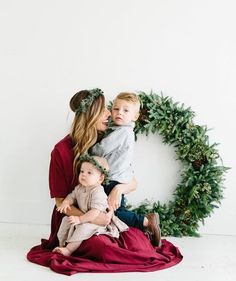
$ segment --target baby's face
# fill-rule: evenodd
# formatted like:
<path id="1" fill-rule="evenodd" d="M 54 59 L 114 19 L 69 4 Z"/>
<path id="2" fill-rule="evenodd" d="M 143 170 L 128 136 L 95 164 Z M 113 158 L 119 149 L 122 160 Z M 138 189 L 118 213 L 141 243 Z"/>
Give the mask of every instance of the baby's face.
<path id="1" fill-rule="evenodd" d="M 83 186 L 88 187 L 101 183 L 101 179 L 102 175 L 100 171 L 92 164 L 88 162 L 83 162 L 81 166 L 79 177 L 79 181 Z"/>
<path id="2" fill-rule="evenodd" d="M 117 125 L 125 125 L 131 122 L 132 121 L 136 121 L 138 117 L 139 116 L 137 107 L 134 103 L 119 99 L 118 99 L 114 101 L 112 108 L 112 118 L 113 122 Z"/>

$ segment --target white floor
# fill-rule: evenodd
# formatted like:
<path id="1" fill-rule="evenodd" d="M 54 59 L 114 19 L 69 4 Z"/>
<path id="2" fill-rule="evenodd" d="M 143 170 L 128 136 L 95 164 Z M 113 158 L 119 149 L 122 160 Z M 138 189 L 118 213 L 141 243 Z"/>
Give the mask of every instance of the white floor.
<path id="1" fill-rule="evenodd" d="M 183 261 L 179 264 L 171 268 L 159 271 L 148 273 L 83 273 L 70 276 L 61 275 L 51 271 L 47 268 L 31 263 L 26 260 L 26 253 L 34 245 L 39 244 L 42 237 L 47 238 L 49 231 L 49 226 L 41 225 L 32 225 L 14 224 L 0 223 L 0 280 L 5 281 L 44 281 L 61 280 L 100 281 L 118 281 L 134 280 L 139 281 L 143 280 L 148 281 L 183 281 L 188 280 L 195 281 L 236 281 L 236 236 L 210 235 L 203 235 L 199 238 L 192 238 L 188 237 L 180 238 L 168 237 L 167 239 L 179 247 L 184 257 Z"/>

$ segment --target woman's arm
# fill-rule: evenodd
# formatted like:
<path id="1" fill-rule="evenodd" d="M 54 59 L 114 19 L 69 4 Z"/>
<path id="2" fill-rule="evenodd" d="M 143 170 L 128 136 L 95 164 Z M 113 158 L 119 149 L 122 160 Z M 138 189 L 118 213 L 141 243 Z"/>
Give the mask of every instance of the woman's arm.
<path id="1" fill-rule="evenodd" d="M 121 195 L 123 194 L 127 194 L 137 189 L 137 183 L 135 178 L 133 178 L 131 182 L 127 184 L 118 184 L 113 188 L 108 197 L 108 205 L 112 207 L 115 211 L 118 207 L 119 208 L 121 200 Z"/>

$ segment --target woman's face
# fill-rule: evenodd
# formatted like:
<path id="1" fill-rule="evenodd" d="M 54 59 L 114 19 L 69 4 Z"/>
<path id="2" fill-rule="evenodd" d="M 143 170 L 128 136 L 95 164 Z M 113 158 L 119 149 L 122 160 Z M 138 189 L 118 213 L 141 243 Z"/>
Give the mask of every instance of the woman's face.
<path id="1" fill-rule="evenodd" d="M 98 119 L 96 127 L 98 131 L 105 131 L 108 127 L 108 118 L 111 114 L 109 110 L 106 108 L 104 108 L 104 111 L 102 113 L 100 118 Z"/>

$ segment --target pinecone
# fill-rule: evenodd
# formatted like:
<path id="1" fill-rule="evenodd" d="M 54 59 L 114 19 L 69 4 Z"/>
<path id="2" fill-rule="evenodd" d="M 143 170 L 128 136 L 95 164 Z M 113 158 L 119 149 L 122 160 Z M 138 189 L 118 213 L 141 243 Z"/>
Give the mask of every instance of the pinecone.
<path id="1" fill-rule="evenodd" d="M 202 165 L 206 164 L 208 162 L 206 156 L 202 157 L 204 158 L 198 159 L 196 160 L 192 162 L 192 163 L 194 170 L 199 171 Z"/>

